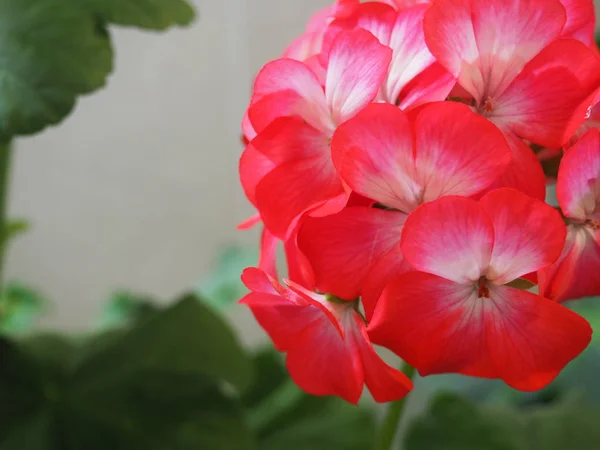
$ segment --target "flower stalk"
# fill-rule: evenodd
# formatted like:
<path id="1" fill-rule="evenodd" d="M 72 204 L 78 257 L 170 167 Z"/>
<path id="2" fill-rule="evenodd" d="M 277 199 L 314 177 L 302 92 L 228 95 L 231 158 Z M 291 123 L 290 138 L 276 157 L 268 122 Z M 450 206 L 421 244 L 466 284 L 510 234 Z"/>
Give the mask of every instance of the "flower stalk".
<path id="1" fill-rule="evenodd" d="M 10 182 L 11 152 L 11 140 L 0 140 L 0 234 L 0 303 L 3 302 L 5 289 L 5 278 L 4 273 L 5 265 L 4 261 L 8 242 L 8 228 L 7 224 L 8 222 L 7 213 Z"/>
<path id="2" fill-rule="evenodd" d="M 382 424 L 379 431 L 379 435 L 376 450 L 389 450 L 391 449 L 403 417 L 407 400 L 409 396 L 407 396 L 399 400 L 390 403 Z M 416 376 L 416 369 L 404 361 L 400 370 L 411 380 Z"/>

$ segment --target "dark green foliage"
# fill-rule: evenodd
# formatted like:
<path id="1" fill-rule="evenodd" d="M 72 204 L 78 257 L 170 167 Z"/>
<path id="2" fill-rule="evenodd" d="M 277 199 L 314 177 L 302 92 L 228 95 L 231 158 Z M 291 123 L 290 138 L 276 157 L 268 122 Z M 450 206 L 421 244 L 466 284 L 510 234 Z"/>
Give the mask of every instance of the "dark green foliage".
<path id="1" fill-rule="evenodd" d="M 232 390 L 245 387 L 252 379 L 252 366 L 228 326 L 195 298 L 188 296 L 173 306 L 121 331 L 114 331 L 85 340 L 68 338 L 57 335 L 43 335 L 17 342 L 0 340 L 0 450 L 50 449 L 54 450 L 157 449 L 193 450 L 201 448 L 242 450 L 255 448 L 252 434 L 246 424 L 241 404 Z"/>
<path id="2" fill-rule="evenodd" d="M 174 24 L 188 24 L 194 17 L 192 8 L 182 0 L 0 0 L 0 140 L 7 141 L 15 135 L 25 135 L 35 133 L 64 119 L 74 107 L 77 97 L 102 87 L 112 70 L 113 54 L 107 24 L 114 23 L 154 29 L 163 29 Z"/>
<path id="3" fill-rule="evenodd" d="M 441 394 L 435 397 L 426 413 L 411 424 L 407 434 L 405 446 L 406 450 L 561 450 L 568 448 L 578 450 L 598 450 L 600 442 L 600 413 L 579 398 L 569 397 L 562 401 L 543 406 L 537 405 L 531 408 L 521 409 L 503 407 L 479 406 L 454 394 Z"/>

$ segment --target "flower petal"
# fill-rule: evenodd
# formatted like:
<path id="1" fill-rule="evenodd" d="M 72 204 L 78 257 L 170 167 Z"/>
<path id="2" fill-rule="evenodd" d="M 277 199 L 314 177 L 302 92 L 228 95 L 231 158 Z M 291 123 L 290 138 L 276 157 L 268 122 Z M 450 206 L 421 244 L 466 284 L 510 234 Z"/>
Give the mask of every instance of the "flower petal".
<path id="1" fill-rule="evenodd" d="M 362 195 L 405 212 L 409 212 L 418 206 L 420 199 L 415 196 L 416 187 L 413 181 L 414 177 L 413 148 L 414 136 L 406 114 L 397 107 L 387 104 L 373 104 L 339 127 L 334 135 L 331 145 L 333 162 L 342 178 L 353 190 Z"/>
<path id="2" fill-rule="evenodd" d="M 406 260 L 418 270 L 436 275 L 460 283 L 476 282 L 486 271 L 490 262 L 494 240 L 494 231 L 490 219 L 476 201 L 462 197 L 449 196 L 422 205 L 408 216 L 402 233 L 401 250 Z"/>
<path id="3" fill-rule="evenodd" d="M 456 83 L 455 77 L 446 70 L 439 63 L 435 62 L 413 78 L 410 82 L 406 84 L 400 93 L 397 100 L 399 108 L 404 110 L 413 109 L 430 102 L 446 100 Z"/>
<path id="4" fill-rule="evenodd" d="M 513 189 L 504 188 L 494 190 L 486 194 L 480 201 L 481 207 L 485 210 L 493 225 L 495 238 L 490 265 L 486 276 L 492 283 L 500 285 L 508 283 L 522 276 L 550 265 L 559 257 L 565 241 L 566 233 L 566 228 L 560 215 L 554 208 L 543 202 L 527 196 Z"/>
<path id="5" fill-rule="evenodd" d="M 352 336 L 361 358 L 363 366 L 365 382 L 376 402 L 386 402 L 398 400 L 405 397 L 412 389 L 413 385 L 411 381 L 400 371 L 391 367 L 382 360 L 372 346 L 363 321 L 356 313 L 353 316 L 355 323 L 352 329 Z"/>
<path id="6" fill-rule="evenodd" d="M 531 148 L 520 138 L 509 131 L 504 134 L 510 147 L 512 156 L 511 162 L 506 170 L 488 189 L 490 190 L 502 187 L 506 187 L 515 189 L 529 196 L 543 201 L 546 197 L 546 177 L 541 164 Z"/>
<path id="7" fill-rule="evenodd" d="M 395 105 L 401 92 L 407 84 L 428 67 L 434 63 L 435 59 L 427 47 L 423 31 L 423 17 L 428 5 L 419 5 L 414 7 L 402 10 L 397 14 L 397 18 L 392 30 L 389 46 L 393 50 L 393 55 L 388 74 L 383 87 L 383 99 Z M 437 100 L 444 100 L 443 97 Z"/>
<path id="8" fill-rule="evenodd" d="M 483 308 L 472 303 L 478 300 L 476 289 L 471 285 L 459 284 L 434 275 L 418 272 L 409 272 L 394 279 L 384 290 L 368 328 L 369 335 L 374 343 L 385 346 L 419 370 L 422 375 L 437 373 L 459 373 L 478 364 L 477 358 L 485 354 L 485 342 L 481 337 L 481 321 Z"/>
<path id="9" fill-rule="evenodd" d="M 591 0 L 560 0 L 566 11 L 567 16 L 567 20 L 560 37 L 576 39 L 589 46 L 593 43 L 594 39 L 595 21 L 595 13 L 594 2 Z"/>
<path id="10" fill-rule="evenodd" d="M 489 97 L 496 98 L 509 86 L 525 65 L 549 43 L 560 35 L 566 18 L 565 12 L 560 2 L 553 0 L 436 0 L 425 15 L 424 24 L 426 40 L 431 51 L 438 61 L 457 77 L 459 82 L 475 99 L 479 105 Z"/>
<path id="11" fill-rule="evenodd" d="M 266 227 L 263 227 L 261 238 L 259 260 L 259 268 L 273 278 L 277 278 L 278 274 L 277 267 L 277 248 L 280 240 L 273 235 Z"/>
<path id="12" fill-rule="evenodd" d="M 406 215 L 401 213 L 357 206 L 344 209 L 338 214 L 323 218 L 305 218 L 300 228 L 298 236 L 299 248 L 307 258 L 314 271 L 317 289 L 322 292 L 330 293 L 347 300 L 355 299 L 360 295 L 364 280 L 372 266 L 392 248 L 399 247 L 400 236 Z"/>
<path id="13" fill-rule="evenodd" d="M 577 143 L 566 152 L 559 167 L 557 183 L 557 198 L 563 212 L 568 217 L 584 221 L 588 219 L 600 219 L 600 132 L 596 129 L 590 129 Z"/>
<path id="14" fill-rule="evenodd" d="M 241 183 L 247 198 L 256 207 L 255 189 L 257 185 L 267 173 L 269 173 L 276 165 L 269 157 L 257 150 L 251 142 L 243 152 L 239 162 L 239 170 Z"/>
<path id="15" fill-rule="evenodd" d="M 513 388 L 525 391 L 533 391 L 541 389 L 551 382 L 565 366 L 585 349 L 591 340 L 592 330 L 589 324 L 583 317 L 552 301 L 526 291 L 503 286 L 494 286 L 491 290 L 491 301 L 494 306 L 486 321 L 486 340 L 490 356 L 502 379 Z"/>
<path id="16" fill-rule="evenodd" d="M 339 125 L 353 116 L 367 105 L 373 101 L 386 74 L 391 60 L 391 50 L 382 44 L 370 33 L 364 30 L 342 31 L 335 39 L 330 52 L 325 89 L 327 101 L 334 123 Z"/>
<path id="17" fill-rule="evenodd" d="M 364 381 L 362 366 L 359 354 L 352 339 L 343 337 L 348 334 L 342 327 L 350 321 L 344 316 L 356 314 L 350 306 L 340 305 L 336 315 L 317 300 L 301 291 L 285 288 L 259 269 L 251 268 L 245 270 L 242 278 L 247 287 L 254 290 L 239 302 L 248 305 L 256 319 L 269 335 L 278 350 L 287 352 L 286 364 L 293 380 L 305 391 L 314 395 L 338 395 L 355 404 L 360 396 Z"/>
<path id="18" fill-rule="evenodd" d="M 343 202 L 339 202 L 338 196 L 344 194 L 344 189 L 329 156 L 329 147 L 326 136 L 317 130 L 295 118 L 282 118 L 275 122 L 265 131 L 269 138 L 265 138 L 265 134 L 260 135 L 252 142 L 257 149 L 279 165 L 263 177 L 256 187 L 255 193 L 256 203 L 265 224 L 273 234 L 283 240 L 287 240 L 298 219 L 305 213 L 322 206 L 332 200 L 339 209 L 343 208 Z M 282 126 L 276 129 L 271 134 L 270 129 L 276 127 L 283 122 Z"/>
<path id="19" fill-rule="evenodd" d="M 354 404 L 358 403 L 363 388 L 364 380 L 363 368 L 358 352 L 347 340 L 342 339 L 332 324 L 322 318 L 302 333 L 297 335 L 293 348 L 288 351 L 286 365 L 293 380 L 304 390 L 310 394 L 319 396 L 328 395 L 337 395 Z"/>
<path id="20" fill-rule="evenodd" d="M 540 290 L 540 294 L 552 300 L 560 302 L 584 297 L 600 295 L 600 233 L 583 226 L 572 225 L 568 227 L 567 239 L 560 258 L 552 266 L 538 272 Z"/>
<path id="21" fill-rule="evenodd" d="M 465 105 L 452 102 L 439 102 L 424 107 L 417 117 L 415 126 L 416 130 L 416 174 L 418 183 L 422 188 L 422 201 L 431 201 L 446 195 L 471 196 L 480 192 L 505 172 L 512 159 L 510 149 L 501 131 L 486 119 L 473 112 Z"/>
<path id="22" fill-rule="evenodd" d="M 399 234 L 397 243 L 392 247 L 380 258 L 372 266 L 364 280 L 362 290 L 361 299 L 365 313 L 366 320 L 369 322 L 375 310 L 380 297 L 387 284 L 395 277 L 407 272 L 415 270 L 404 258 L 400 248 L 400 241 L 401 235 Z"/>
<path id="23" fill-rule="evenodd" d="M 332 128 L 324 92 L 318 78 L 304 63 L 286 58 L 282 58 L 269 63 L 263 67 L 256 78 L 250 106 L 248 113 L 252 125 L 258 133 L 278 117 L 297 115 L 301 117 L 314 127 L 321 129 L 328 129 Z"/>
<path id="24" fill-rule="evenodd" d="M 421 273 L 408 273 L 397 278 L 385 290 L 369 329 L 369 335 L 374 342 L 387 346 L 414 366 L 424 375 L 453 372 L 488 378 L 500 378 L 516 389 L 528 391 L 541 389 L 553 380 L 566 364 L 582 352 L 591 340 L 591 327 L 583 318 L 556 303 L 528 292 L 504 286 L 493 286 L 490 290 L 490 298 L 479 298 L 473 286 L 460 285 L 435 276 Z"/>
<path id="25" fill-rule="evenodd" d="M 519 75 L 493 106 L 489 118 L 503 128 L 508 128 L 519 136 L 543 147 L 558 148 L 566 143 L 586 118 L 586 108 L 578 108 L 597 87 L 600 76 L 600 59 L 587 47 L 579 41 L 568 39 L 560 39 L 547 46 L 544 50 L 525 66 Z"/>

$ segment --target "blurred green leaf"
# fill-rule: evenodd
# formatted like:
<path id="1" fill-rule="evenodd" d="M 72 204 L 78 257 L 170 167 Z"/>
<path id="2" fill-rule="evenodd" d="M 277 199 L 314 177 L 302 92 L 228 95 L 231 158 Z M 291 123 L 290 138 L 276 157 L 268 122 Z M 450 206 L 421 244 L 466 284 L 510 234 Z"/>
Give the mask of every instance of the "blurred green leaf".
<path id="1" fill-rule="evenodd" d="M 234 246 L 225 249 L 219 257 L 214 269 L 206 276 L 204 281 L 200 283 L 197 289 L 198 294 L 203 298 L 214 308 L 218 311 L 226 310 L 230 306 L 234 304 L 247 293 L 247 290 L 241 281 L 241 274 L 245 268 L 252 266 L 256 266 L 258 258 L 256 251 Z"/>
<path id="2" fill-rule="evenodd" d="M 148 296 L 137 294 L 127 291 L 121 291 L 114 293 L 105 307 L 103 313 L 98 321 L 98 329 L 109 329 L 129 325 L 148 318 L 160 310 L 155 301 Z"/>
<path id="3" fill-rule="evenodd" d="M 187 295 L 174 305 L 151 317 L 120 337 L 111 345 L 90 356 L 79 368 L 79 375 L 91 379 L 98 379 L 101 383 L 108 371 L 117 376 L 114 367 L 118 367 L 118 372 L 126 374 L 141 370 L 165 370 L 200 373 L 212 379 L 223 379 L 242 391 L 252 382 L 252 364 L 230 327 L 218 316 L 192 295 Z"/>
<path id="4" fill-rule="evenodd" d="M 224 381 L 240 388 L 250 382 L 250 363 L 227 326 L 195 297 L 187 296 L 176 304 L 122 330 L 113 330 L 88 339 L 78 339 L 49 334 L 28 338 L 18 343 L 0 339 L 0 450 L 29 450 L 33 449 L 64 450 L 168 450 L 224 449 L 255 450 L 255 437 L 246 424 L 241 403 L 229 394 Z"/>
<path id="5" fill-rule="evenodd" d="M 186 25 L 192 22 L 194 18 L 194 11 L 191 5 L 187 2 L 183 0 L 83 0 L 83 2 L 92 12 L 96 14 L 103 20 L 107 22 L 121 25 L 138 27 L 155 30 L 163 30 L 173 25 Z"/>
<path id="6" fill-rule="evenodd" d="M 103 86 L 107 76 L 112 71 L 112 52 L 108 35 L 91 14 L 72 2 L 64 0 L 0 0 L 0 99 L 0 137 L 7 139 L 15 135 L 32 134 L 60 121 L 73 109 L 77 96 L 90 92 Z"/>
<path id="7" fill-rule="evenodd" d="M 10 219 L 5 225 L 4 233 L 1 239 L 2 244 L 5 245 L 15 238 L 22 234 L 26 233 L 30 228 L 30 223 L 25 219 Z"/>
<path id="8" fill-rule="evenodd" d="M 11 334 L 25 332 L 29 330 L 34 325 L 36 320 L 46 312 L 49 306 L 49 302 L 35 289 L 19 282 L 10 282 L 7 285 L 4 297 L 0 303 L 0 332 Z"/>
<path id="9" fill-rule="evenodd" d="M 264 450 L 332 450 L 371 450 L 375 437 L 375 426 L 372 411 L 351 405 L 337 398 L 310 396 L 299 389 L 289 377 L 283 365 L 281 356 L 273 349 L 259 351 L 254 357 L 256 374 L 255 381 L 242 399 L 249 408 L 248 419 L 259 439 L 259 449 Z"/>
<path id="10" fill-rule="evenodd" d="M 485 406 L 477 406 L 466 399 L 454 394 L 440 394 L 434 398 L 425 414 L 411 423 L 406 436 L 405 445 L 406 450 L 562 450 L 569 448 L 580 450 L 597 450 L 600 439 L 600 430 L 597 425 L 600 421 L 600 411 L 591 407 L 579 398 L 568 398 L 560 403 L 534 407 L 523 410 Z"/>

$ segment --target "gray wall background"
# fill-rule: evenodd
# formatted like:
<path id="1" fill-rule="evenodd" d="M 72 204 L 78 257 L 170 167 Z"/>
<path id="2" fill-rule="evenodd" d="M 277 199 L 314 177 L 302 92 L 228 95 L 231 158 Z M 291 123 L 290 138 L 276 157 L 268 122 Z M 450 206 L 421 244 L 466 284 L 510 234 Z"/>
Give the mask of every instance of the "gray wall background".
<path id="1" fill-rule="evenodd" d="M 252 78 L 264 63 L 278 56 L 288 42 L 301 32 L 309 15 L 330 2 L 326 0 L 192 0 L 201 16 L 192 27 L 156 34 L 121 28 L 113 28 L 117 67 L 106 88 L 81 100 L 73 114 L 60 126 L 17 142 L 12 185 L 11 214 L 30 218 L 34 228 L 11 246 L 8 263 L 9 276 L 25 280 L 42 289 L 57 305 L 44 324 L 72 329 L 85 328 L 114 288 L 124 287 L 168 298 L 198 281 L 207 271 L 221 246 L 232 241 L 256 246 L 256 232 L 236 232 L 235 225 L 253 211 L 243 196 L 237 177 L 237 160 L 241 150 L 239 124 L 248 100 Z M 254 335 L 256 328 L 252 321 L 236 310 L 246 335 Z"/>

